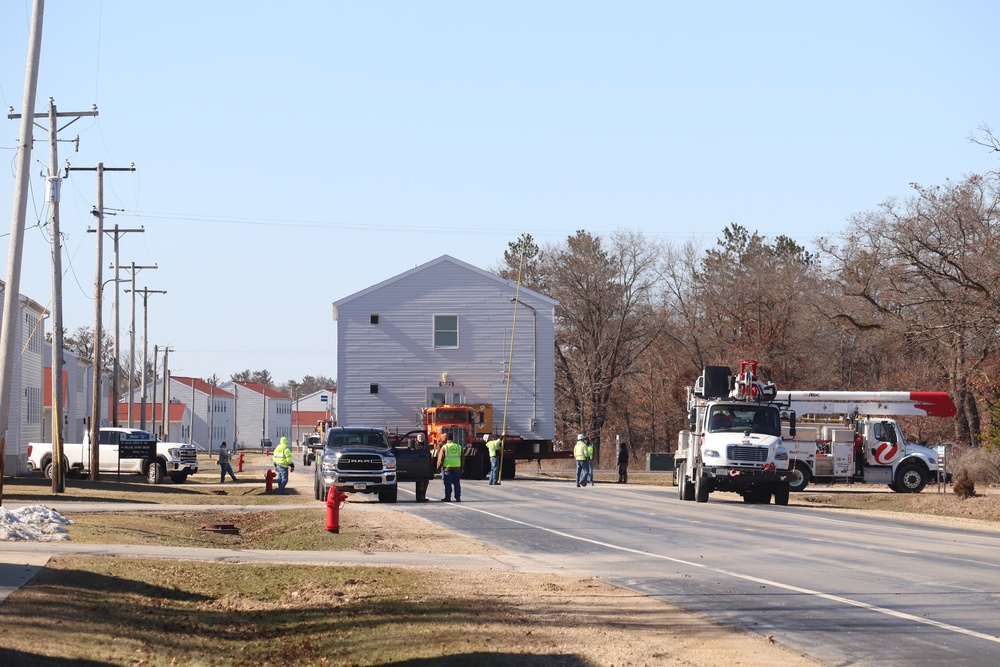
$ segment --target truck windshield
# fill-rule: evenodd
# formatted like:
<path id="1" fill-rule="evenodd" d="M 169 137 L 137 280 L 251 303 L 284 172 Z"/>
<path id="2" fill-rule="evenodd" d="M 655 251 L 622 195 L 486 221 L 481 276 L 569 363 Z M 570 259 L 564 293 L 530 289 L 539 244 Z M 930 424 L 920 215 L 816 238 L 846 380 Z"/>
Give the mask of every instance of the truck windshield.
<path id="1" fill-rule="evenodd" d="M 712 409 L 709 419 L 709 432 L 747 432 L 776 436 L 781 436 L 780 417 L 778 410 L 772 406 L 743 406 L 730 405 L 726 406 L 716 406 Z"/>
<path id="2" fill-rule="evenodd" d="M 437 422 L 442 423 L 464 423 L 468 422 L 468 412 L 464 410 L 440 410 L 436 412 L 437 418 Z"/>

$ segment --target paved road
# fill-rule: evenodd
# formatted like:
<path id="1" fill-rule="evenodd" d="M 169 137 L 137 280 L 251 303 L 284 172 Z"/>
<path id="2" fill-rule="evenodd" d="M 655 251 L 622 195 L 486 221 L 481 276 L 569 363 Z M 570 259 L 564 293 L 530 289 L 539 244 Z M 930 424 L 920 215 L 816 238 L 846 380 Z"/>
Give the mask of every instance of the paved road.
<path id="1" fill-rule="evenodd" d="M 940 665 L 977 667 L 1000 663 L 1000 533 L 967 531 L 809 508 L 747 505 L 731 494 L 713 494 L 709 503 L 680 502 L 671 488 L 606 485 L 578 489 L 573 483 L 512 480 L 498 487 L 467 483 L 462 504 L 419 505 L 408 510 L 525 558 L 532 568 L 546 562 L 553 569 L 589 573 L 731 626 L 773 636 L 783 644 L 832 665 Z"/>
<path id="2" fill-rule="evenodd" d="M 419 515 L 506 551 L 504 556 L 455 556 L 453 566 L 592 575 L 660 599 L 723 624 L 766 635 L 795 650 L 832 665 L 884 666 L 945 665 L 956 667 L 1000 664 L 1000 564 L 1000 535 L 798 507 L 747 505 L 716 493 L 708 504 L 678 501 L 672 488 L 605 484 L 579 490 L 570 482 L 514 479 L 492 488 L 484 482 L 465 482 L 462 503 L 412 504 L 412 484 L 401 487 L 399 504 L 370 506 Z M 422 554 L 320 553 L 175 549 L 60 543 L 3 544 L 7 560 L 42 556 L 47 553 L 115 553 L 228 561 L 409 564 L 423 566 L 443 559 Z M 428 497 L 440 497 L 441 481 L 434 481 Z M 311 477 L 296 474 L 296 481 L 311 483 Z M 366 510 L 365 503 L 351 503 L 356 510 Z"/>

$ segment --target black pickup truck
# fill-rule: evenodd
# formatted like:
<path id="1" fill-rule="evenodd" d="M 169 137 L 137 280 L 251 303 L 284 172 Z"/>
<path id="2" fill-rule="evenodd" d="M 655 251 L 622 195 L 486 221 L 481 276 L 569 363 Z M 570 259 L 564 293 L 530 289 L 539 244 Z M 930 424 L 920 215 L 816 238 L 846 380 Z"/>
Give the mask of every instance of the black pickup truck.
<path id="1" fill-rule="evenodd" d="M 334 487 L 346 493 L 376 493 L 380 502 L 396 502 L 399 482 L 423 482 L 433 478 L 435 467 L 429 447 L 419 448 L 416 431 L 391 439 L 383 429 L 362 427 L 337 427 L 327 431 L 323 449 L 317 451 L 314 478 L 314 493 L 317 500 L 325 500 L 330 488 Z"/>

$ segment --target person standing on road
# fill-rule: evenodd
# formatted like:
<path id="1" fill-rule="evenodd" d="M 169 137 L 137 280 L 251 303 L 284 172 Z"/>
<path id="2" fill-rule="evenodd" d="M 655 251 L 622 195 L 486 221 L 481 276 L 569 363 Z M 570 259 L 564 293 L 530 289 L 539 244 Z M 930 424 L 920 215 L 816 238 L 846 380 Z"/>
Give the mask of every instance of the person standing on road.
<path id="1" fill-rule="evenodd" d="M 588 465 L 587 450 L 588 445 L 587 443 L 588 437 L 584 434 L 577 435 L 577 441 L 574 447 L 574 457 L 576 461 L 576 487 L 586 486 L 587 480 Z"/>
<path id="2" fill-rule="evenodd" d="M 495 438 L 489 433 L 485 434 L 486 445 L 489 455 L 490 463 L 489 485 L 500 485 L 500 459 L 504 443 L 504 436 Z"/>
<path id="3" fill-rule="evenodd" d="M 627 483 L 628 470 L 629 454 L 628 445 L 626 441 L 621 444 L 618 456 L 618 483 Z"/>
<path id="4" fill-rule="evenodd" d="M 290 470 L 294 470 L 294 465 L 292 452 L 288 445 L 288 438 L 283 436 L 278 446 L 275 450 L 272 459 L 277 472 L 278 488 L 278 494 L 284 496 Z"/>
<path id="5" fill-rule="evenodd" d="M 426 496 L 429 484 L 429 480 L 417 480 L 415 483 L 416 503 L 420 503 L 429 502 Z M 418 433 L 413 448 L 419 451 L 426 451 L 427 445 L 424 433 Z"/>
<path id="6" fill-rule="evenodd" d="M 448 433 L 443 444 L 438 451 L 437 467 L 441 472 L 446 497 L 440 500 L 444 502 L 451 502 L 453 487 L 456 502 L 461 502 L 461 471 L 464 464 L 464 450 L 462 446 L 452 441 L 452 435 Z"/>
<path id="7" fill-rule="evenodd" d="M 230 453 L 227 449 L 227 445 L 225 441 L 223 441 L 220 446 L 217 460 L 220 467 L 220 483 L 224 483 L 227 471 L 233 482 L 237 481 L 232 468 L 230 459 L 231 459 Z"/>
<path id="8" fill-rule="evenodd" d="M 594 446 L 587 437 L 585 440 L 586 444 L 587 464 L 587 483 L 593 486 L 594 482 L 593 474 L 594 472 Z"/>

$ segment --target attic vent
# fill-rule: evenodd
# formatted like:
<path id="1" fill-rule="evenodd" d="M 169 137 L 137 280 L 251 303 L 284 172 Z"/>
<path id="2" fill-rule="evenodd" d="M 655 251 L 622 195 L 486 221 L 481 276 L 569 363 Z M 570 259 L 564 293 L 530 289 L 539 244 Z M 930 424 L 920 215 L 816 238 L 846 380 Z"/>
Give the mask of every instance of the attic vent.
<path id="1" fill-rule="evenodd" d="M 379 324 L 379 314 L 377 313 L 373 313 L 371 314 L 370 315 L 370 324 L 375 325 Z"/>
<path id="2" fill-rule="evenodd" d="M 370 383 L 370 394 L 377 394 L 379 390 L 379 386 L 378 383 Z"/>

